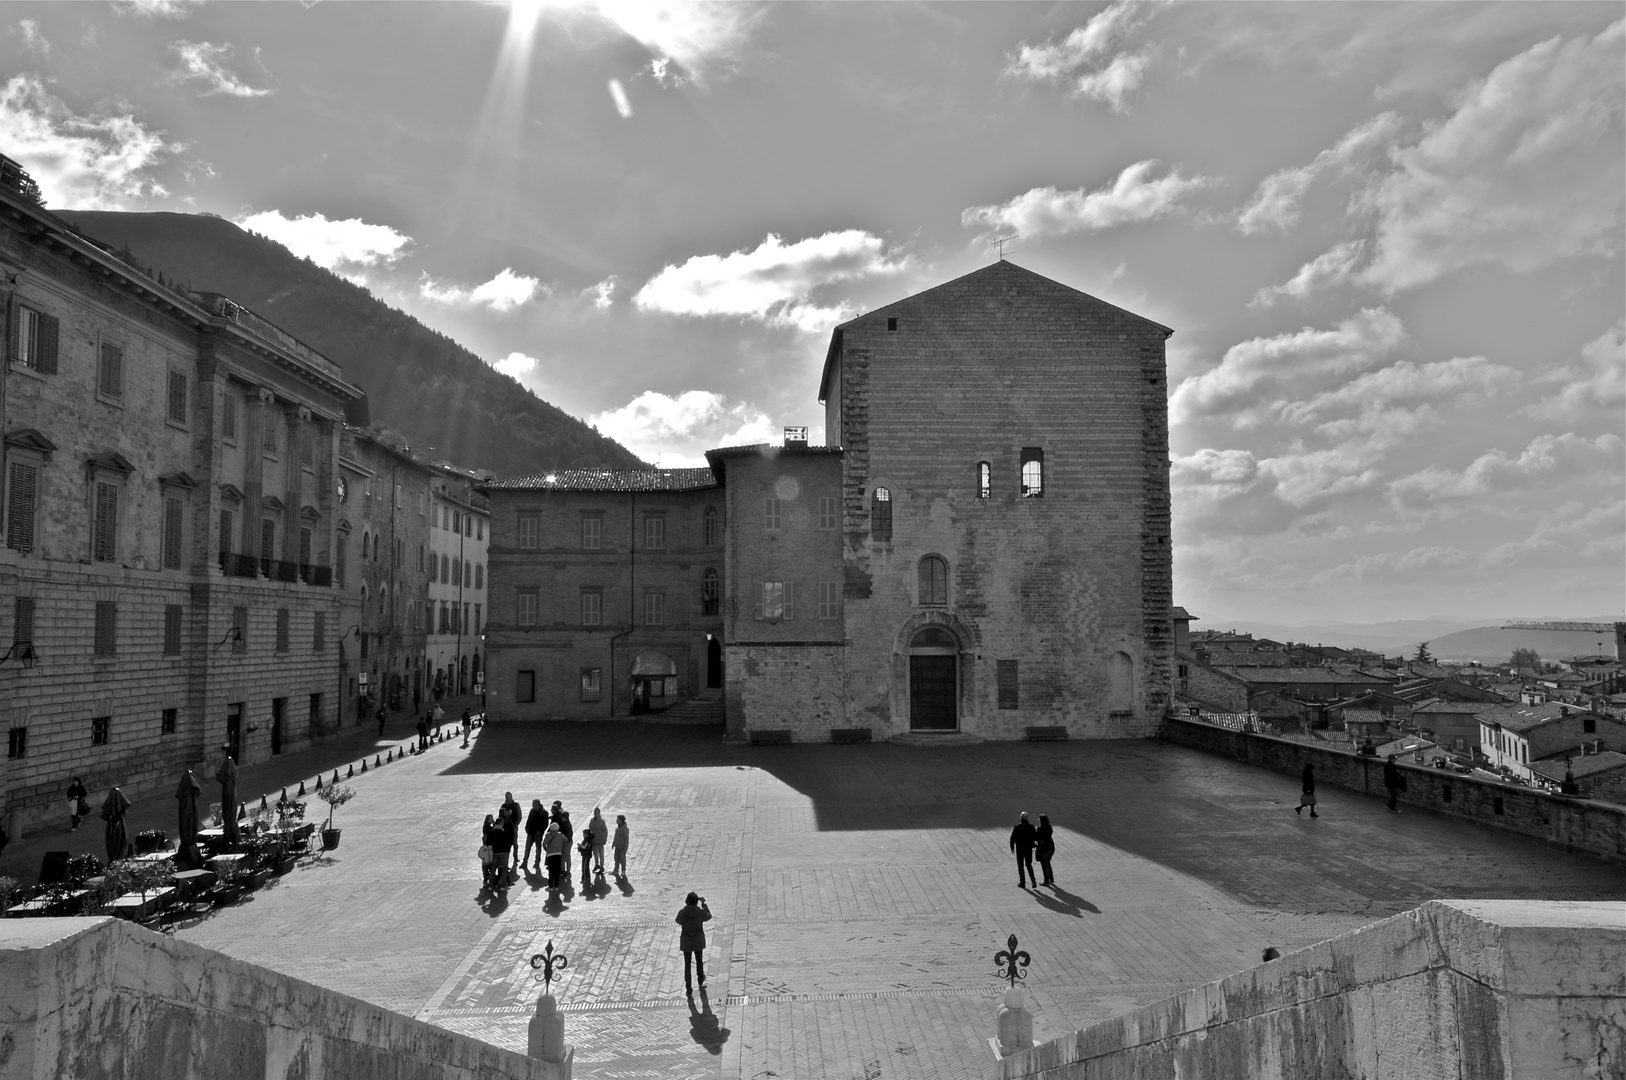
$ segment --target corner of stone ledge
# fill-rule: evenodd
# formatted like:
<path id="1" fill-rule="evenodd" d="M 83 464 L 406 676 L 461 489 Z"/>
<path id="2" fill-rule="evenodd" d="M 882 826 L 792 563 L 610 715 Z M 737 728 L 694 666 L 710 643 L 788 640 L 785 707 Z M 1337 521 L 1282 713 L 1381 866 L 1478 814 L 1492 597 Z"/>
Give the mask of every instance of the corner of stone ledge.
<path id="1" fill-rule="evenodd" d="M 0 952 L 17 952 L 43 949 L 91 933 L 102 932 L 119 921 L 109 916 L 65 917 L 9 919 L 0 920 Z"/>

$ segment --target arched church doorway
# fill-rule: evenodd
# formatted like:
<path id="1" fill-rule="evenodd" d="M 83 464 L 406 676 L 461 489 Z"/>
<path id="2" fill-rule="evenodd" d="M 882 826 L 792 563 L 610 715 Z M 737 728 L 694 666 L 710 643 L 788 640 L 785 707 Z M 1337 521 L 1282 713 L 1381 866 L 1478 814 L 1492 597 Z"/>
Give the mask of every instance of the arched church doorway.
<path id="1" fill-rule="evenodd" d="M 931 626 L 920 630 L 911 641 L 909 651 L 910 730 L 929 731 L 957 730 L 958 723 L 959 644 L 953 635 L 940 627 Z"/>
<path id="2" fill-rule="evenodd" d="M 675 662 L 665 653 L 655 650 L 646 650 L 635 655 L 631 673 L 631 712 L 635 714 L 666 709 L 677 701 L 677 671 Z"/>
<path id="3" fill-rule="evenodd" d="M 707 689 L 714 689 L 721 688 L 723 684 L 723 659 L 720 641 L 715 635 L 708 637 L 707 648 Z"/>
<path id="4" fill-rule="evenodd" d="M 1134 707 L 1134 675 L 1132 658 L 1125 652 L 1119 651 L 1110 655 L 1108 663 L 1108 712 L 1113 713 L 1131 713 Z"/>

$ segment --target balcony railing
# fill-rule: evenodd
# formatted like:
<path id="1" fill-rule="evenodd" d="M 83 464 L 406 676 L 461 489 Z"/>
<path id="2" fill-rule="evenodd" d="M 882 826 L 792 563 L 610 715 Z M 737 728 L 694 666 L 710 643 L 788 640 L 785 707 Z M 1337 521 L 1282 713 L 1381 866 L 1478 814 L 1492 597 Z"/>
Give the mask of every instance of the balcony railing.
<path id="1" fill-rule="evenodd" d="M 233 577 L 274 580 L 285 582 L 299 582 L 318 587 L 331 587 L 333 583 L 332 567 L 322 565 L 307 564 L 222 552 L 219 556 L 219 565 L 224 574 Z"/>
<path id="2" fill-rule="evenodd" d="M 332 568 L 328 566 L 311 564 L 299 564 L 299 579 L 308 584 L 321 587 L 332 587 Z"/>
<path id="3" fill-rule="evenodd" d="M 220 565 L 222 572 L 228 576 L 247 578 L 256 578 L 260 577 L 259 560 L 252 556 L 220 552 Z"/>

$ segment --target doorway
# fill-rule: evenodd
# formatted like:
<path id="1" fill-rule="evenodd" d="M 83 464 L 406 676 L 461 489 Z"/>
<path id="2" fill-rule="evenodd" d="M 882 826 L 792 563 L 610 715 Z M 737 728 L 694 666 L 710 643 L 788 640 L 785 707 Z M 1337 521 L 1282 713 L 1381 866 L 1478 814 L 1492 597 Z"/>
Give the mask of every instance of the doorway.
<path id="1" fill-rule="evenodd" d="M 636 655 L 631 672 L 631 698 L 630 709 L 633 714 L 663 710 L 677 702 L 677 668 L 671 657 L 661 651 L 647 650 Z"/>
<path id="2" fill-rule="evenodd" d="M 233 703 L 228 706 L 227 727 L 227 752 L 233 762 L 240 763 L 241 751 L 243 703 Z"/>
<path id="3" fill-rule="evenodd" d="M 720 640 L 714 636 L 709 636 L 707 646 L 707 678 L 706 685 L 708 689 L 714 689 L 721 688 L 723 684 L 723 660 Z"/>
<path id="4" fill-rule="evenodd" d="M 282 748 L 286 698 L 276 698 L 272 700 L 271 749 L 272 755 L 280 755 Z"/>
<path id="5" fill-rule="evenodd" d="M 958 642 L 948 631 L 935 627 L 927 627 L 916 634 L 910 644 L 909 667 L 910 729 L 917 731 L 952 731 L 958 729 L 958 675 L 959 653 Z"/>

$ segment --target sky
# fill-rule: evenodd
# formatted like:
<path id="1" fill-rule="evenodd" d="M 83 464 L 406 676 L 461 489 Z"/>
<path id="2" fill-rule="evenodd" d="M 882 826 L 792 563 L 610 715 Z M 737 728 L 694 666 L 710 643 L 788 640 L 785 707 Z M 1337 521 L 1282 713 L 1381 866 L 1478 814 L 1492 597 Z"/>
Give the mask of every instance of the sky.
<path id="1" fill-rule="evenodd" d="M 1626 28 L 1620 3 L 1090 4 L 189 3 L 8 3 L 0 12 L 0 150 L 28 167 L 53 208 L 211 212 L 280 241 L 460 341 L 498 369 L 662 467 L 699 464 L 708 446 L 776 440 L 785 424 L 823 430 L 816 382 L 833 325 L 989 263 L 992 237 L 1015 235 L 1006 258 L 1175 329 L 1168 346 L 1177 600 L 1205 622 L 1598 616 L 1626 611 Z"/>

